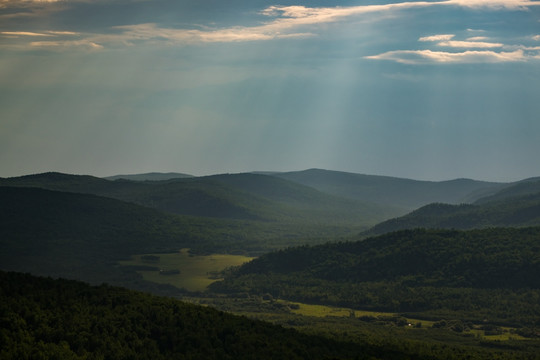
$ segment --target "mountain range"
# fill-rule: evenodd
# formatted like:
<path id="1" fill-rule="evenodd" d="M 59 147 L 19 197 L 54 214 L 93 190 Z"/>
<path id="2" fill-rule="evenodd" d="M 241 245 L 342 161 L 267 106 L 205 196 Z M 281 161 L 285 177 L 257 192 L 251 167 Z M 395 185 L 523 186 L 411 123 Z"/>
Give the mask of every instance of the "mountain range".
<path id="1" fill-rule="evenodd" d="M 14 178 L 0 179 L 0 186 L 13 186 L 36 187 L 52 190 L 93 194 L 130 202 L 172 213 L 187 215 L 219 218 L 276 221 L 276 220 L 299 219 L 310 222 L 321 221 L 328 223 L 352 223 L 355 227 L 372 225 L 384 219 L 404 213 L 393 206 L 380 205 L 334 196 L 303 185 L 275 177 L 250 173 L 174 179 L 159 181 L 136 181 L 121 179 L 113 181 L 90 176 L 72 175 L 57 173 L 45 173 Z"/>
<path id="2" fill-rule="evenodd" d="M 407 228 L 451 228 L 466 229 L 492 227 L 523 227 L 540 225 L 540 181 L 532 179 L 506 184 L 459 180 L 437 183 L 318 170 L 313 169 L 294 173 L 263 173 L 226 174 L 155 181 L 118 179 L 110 180 L 90 176 L 48 173 L 0 179 L 0 225 L 3 269 L 34 272 L 41 275 L 68 276 L 95 282 L 105 279 L 118 284 L 137 282 L 128 275 L 110 270 L 115 261 L 134 254 L 171 251 L 187 246 L 195 253 L 222 252 L 247 252 L 254 255 L 301 244 L 315 244 L 341 238 L 354 240 Z M 489 196 L 478 198 L 474 203 L 455 205 L 438 202 L 429 204 L 406 214 L 403 206 L 444 199 L 457 204 L 461 199 L 477 197 L 481 193 Z M 388 192 L 378 203 L 375 194 Z"/>
<path id="3" fill-rule="evenodd" d="M 94 284 L 107 283 L 169 296 L 186 296 L 186 290 L 145 280 L 137 273 L 144 265 L 118 266 L 119 262 L 134 255 L 172 252 L 189 247 L 191 254 L 240 253 L 258 256 L 254 261 L 223 271 L 224 281 L 214 282 L 204 294 L 219 301 L 226 299 L 241 307 L 240 300 L 278 299 L 393 313 L 433 322 L 433 327 L 443 327 L 457 333 L 465 332 L 461 341 L 468 341 L 474 329 L 508 326 L 529 337 L 537 336 L 540 288 L 540 179 L 533 178 L 511 183 L 493 183 L 465 179 L 431 182 L 312 169 L 300 172 L 224 174 L 200 177 L 156 173 L 105 178 L 57 173 L 47 173 L 0 179 L 0 269 L 81 280 Z M 149 325 L 156 319 L 154 304 L 162 311 L 185 311 L 176 319 L 189 318 L 189 329 L 171 325 L 160 317 L 159 322 L 173 332 L 147 334 L 139 325 L 117 336 L 138 336 L 149 344 L 165 344 L 163 338 L 180 332 L 200 344 L 212 337 L 212 350 L 237 343 L 222 338 L 223 324 L 245 337 L 244 329 L 262 329 L 257 339 L 274 347 L 283 341 L 281 330 L 219 313 L 160 300 L 104 285 L 95 289 L 79 284 L 0 272 L 2 311 L 25 321 L 3 321 L 1 341 L 18 344 L 20 351 L 44 351 L 82 357 L 97 346 L 103 354 L 118 345 L 107 337 L 99 344 L 71 334 L 89 329 L 61 320 L 69 329 L 50 333 L 57 315 L 71 319 L 112 306 L 131 312 L 130 301 L 138 301 Z M 368 342 L 377 345 L 365 358 L 421 358 L 427 347 L 441 354 L 447 343 L 436 343 L 409 342 L 390 354 L 380 340 L 392 335 L 374 326 L 379 333 Z M 119 321 L 130 323 L 132 315 L 120 318 L 112 310 L 110 323 L 100 322 L 91 326 L 112 327 Z M 57 294 L 73 293 L 78 311 L 74 313 L 63 307 L 74 305 Z M 332 349 L 322 356 L 339 357 L 342 343 L 328 343 Z M 536 353 L 536 344 L 520 346 L 516 355 Z M 305 345 L 292 344 L 277 350 L 283 354 L 296 347 L 305 353 Z M 366 323 L 379 321 L 372 315 L 346 321 Z M 289 317 L 285 324 L 305 324 L 301 317 Z M 209 316 L 210 322 L 195 328 L 199 316 Z M 195 357 L 205 352 L 206 346 L 192 348 Z M 49 304 L 45 317 L 22 316 L 40 313 Z M 31 334 L 37 342 L 27 342 L 26 334 Z M 505 358 L 512 358 L 511 349 L 505 349 Z M 121 351 L 142 351 L 136 346 Z M 299 341 L 319 341 L 300 336 Z M 83 324 L 96 322 L 95 316 Z M 16 288 L 18 298 L 10 294 Z M 270 300 L 271 307 L 281 305 Z M 162 349 L 175 349 L 166 344 Z M 87 303 L 90 296 L 96 303 Z"/>

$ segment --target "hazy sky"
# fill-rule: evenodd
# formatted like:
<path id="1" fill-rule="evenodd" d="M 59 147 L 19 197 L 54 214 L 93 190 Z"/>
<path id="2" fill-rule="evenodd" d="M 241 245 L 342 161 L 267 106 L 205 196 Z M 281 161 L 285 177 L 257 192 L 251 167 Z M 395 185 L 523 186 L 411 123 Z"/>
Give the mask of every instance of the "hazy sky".
<path id="1" fill-rule="evenodd" d="M 483 180 L 506 181 L 540 175 L 540 1 L 519 0 L 359 1 L 159 0 L 0 0 L 0 177 L 52 171 L 101 176 L 156 171 L 177 171 L 197 175 L 258 170 L 300 170 L 312 167 L 420 179 L 439 180 L 465 177 Z"/>

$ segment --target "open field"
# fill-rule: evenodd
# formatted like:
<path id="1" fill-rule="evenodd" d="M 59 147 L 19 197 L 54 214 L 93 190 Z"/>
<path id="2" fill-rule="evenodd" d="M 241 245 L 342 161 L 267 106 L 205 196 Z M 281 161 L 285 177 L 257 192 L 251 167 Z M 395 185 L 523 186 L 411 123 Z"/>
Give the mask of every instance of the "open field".
<path id="1" fill-rule="evenodd" d="M 388 328 L 414 329 L 422 328 L 422 334 L 439 334 L 441 330 L 429 331 L 437 326 L 435 321 L 404 317 L 398 313 L 366 311 L 342 307 L 309 304 L 279 299 L 263 300 L 262 298 L 236 299 L 224 297 L 212 298 L 200 298 L 194 297 L 183 299 L 191 302 L 214 307 L 226 311 L 283 325 L 296 327 L 297 329 L 324 333 L 326 327 L 337 333 L 359 334 L 369 330 Z M 219 280 L 223 270 L 229 267 L 240 265 L 253 259 L 247 256 L 216 254 L 199 256 L 190 254 L 188 249 L 183 249 L 175 253 L 138 255 L 127 261 L 122 261 L 120 265 L 133 267 L 148 281 L 172 285 L 193 292 L 203 291 L 212 283 Z M 499 334 L 489 334 L 477 325 L 458 333 L 446 330 L 447 335 L 453 334 L 456 339 L 466 336 L 480 340 L 497 341 L 526 340 L 515 333 L 514 329 L 499 327 Z M 401 335 L 416 337 L 417 331 L 407 332 Z"/>
<path id="2" fill-rule="evenodd" d="M 220 279 L 220 273 L 228 267 L 240 265 L 253 259 L 252 257 L 237 255 L 215 254 L 202 256 L 197 256 L 189 254 L 189 249 L 182 249 L 176 253 L 162 254 L 150 254 L 133 256 L 131 260 L 119 262 L 124 266 L 148 267 L 148 270 L 136 270 L 142 275 L 145 280 L 163 284 L 170 284 L 179 288 L 183 288 L 189 291 L 204 291 L 208 285 Z"/>
<path id="3" fill-rule="evenodd" d="M 184 297 L 183 300 L 201 305 L 214 307 L 220 310 L 294 328 L 311 333 L 318 333 L 347 334 L 357 336 L 371 332 L 390 328 L 406 338 L 417 338 L 419 334 L 437 339 L 441 336 L 450 338 L 457 343 L 467 338 L 466 342 L 476 342 L 485 341 L 499 343 L 503 341 L 524 341 L 533 343 L 535 341 L 518 335 L 515 328 L 505 327 L 494 327 L 492 332 L 488 331 L 480 324 L 468 324 L 472 327 L 458 331 L 452 330 L 451 325 L 457 322 L 453 320 L 447 320 L 432 321 L 410 317 L 406 317 L 399 313 L 367 311 L 342 307 L 309 304 L 279 299 L 264 300 L 263 298 L 255 296 L 242 299 L 218 296 L 219 297 Z M 447 322 L 448 326 L 443 327 L 439 326 L 440 322 Z"/>

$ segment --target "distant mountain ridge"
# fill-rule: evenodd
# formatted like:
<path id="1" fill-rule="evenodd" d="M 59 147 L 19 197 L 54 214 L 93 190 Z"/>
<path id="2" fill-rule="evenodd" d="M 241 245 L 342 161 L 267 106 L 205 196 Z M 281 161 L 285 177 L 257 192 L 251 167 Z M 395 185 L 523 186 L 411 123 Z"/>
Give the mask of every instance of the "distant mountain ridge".
<path id="1" fill-rule="evenodd" d="M 509 199 L 521 196 L 531 195 L 540 193 L 540 178 L 536 177 L 519 181 L 503 188 L 495 193 L 488 196 L 482 197 L 476 200 L 475 204 L 482 204 L 496 201 Z"/>
<path id="2" fill-rule="evenodd" d="M 111 180 L 116 180 L 121 179 L 137 181 L 161 181 L 174 179 L 181 178 L 190 178 L 195 176 L 187 174 L 182 173 L 170 172 L 165 173 L 157 172 L 151 172 L 149 173 L 136 174 L 124 175 L 116 175 L 112 176 L 104 177 L 104 179 Z"/>
<path id="3" fill-rule="evenodd" d="M 271 176 L 247 173 L 218 175 L 167 180 L 163 181 L 136 181 L 121 179 L 112 181 L 88 176 L 53 173 L 45 173 L 14 178 L 0 179 L 0 186 L 23 186 L 38 187 L 53 190 L 93 194 L 130 202 L 176 214 L 236 219 L 269 220 L 299 219 L 303 221 L 324 221 L 328 223 L 347 223 L 357 226 L 370 226 L 380 221 L 405 213 L 393 207 L 366 203 L 357 200 L 338 197 L 324 193 L 307 186 Z"/>
<path id="4" fill-rule="evenodd" d="M 472 202 L 486 192 L 496 191 L 508 184 L 480 181 L 468 179 L 459 179 L 436 182 L 415 180 L 385 176 L 369 175 L 317 169 L 275 174 L 278 177 L 306 185 L 334 195 L 375 203 L 396 206 L 411 210 L 430 203 L 437 202 L 456 204 L 464 202 Z"/>
<path id="5" fill-rule="evenodd" d="M 455 205 L 439 203 L 433 203 L 420 208 L 400 217 L 387 220 L 375 226 L 363 233 L 363 235 L 377 235 L 399 230 L 418 228 L 447 229 L 459 229 L 464 230 L 477 228 L 500 227 L 519 227 L 540 226 L 540 181 L 523 181 L 505 187 L 495 194 L 479 199 L 474 204 L 465 204 Z"/>

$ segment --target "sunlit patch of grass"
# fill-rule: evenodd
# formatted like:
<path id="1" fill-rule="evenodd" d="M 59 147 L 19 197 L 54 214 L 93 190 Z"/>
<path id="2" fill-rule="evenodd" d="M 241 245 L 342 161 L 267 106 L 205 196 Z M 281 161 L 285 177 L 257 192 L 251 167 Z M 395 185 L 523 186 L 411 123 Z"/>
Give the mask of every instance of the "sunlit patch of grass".
<path id="1" fill-rule="evenodd" d="M 290 311 L 299 315 L 319 317 L 333 316 L 338 317 L 351 317 L 354 313 L 354 317 L 369 316 L 375 317 L 382 316 L 393 316 L 397 315 L 393 313 L 377 312 L 355 310 L 347 308 L 335 307 L 331 306 L 319 305 L 308 304 L 296 302 L 283 301 L 288 304 L 297 305 L 298 307 L 297 309 L 295 305 Z"/>
<path id="2" fill-rule="evenodd" d="M 144 260 L 144 255 L 133 256 L 131 260 L 119 262 L 121 265 L 130 266 L 147 266 L 156 267 L 156 270 L 138 270 L 145 280 L 163 284 L 169 284 L 179 288 L 183 288 L 189 291 L 203 291 L 212 283 L 220 279 L 218 274 L 228 267 L 240 265 L 253 259 L 252 257 L 238 255 L 218 254 L 199 256 L 190 255 L 188 249 L 183 249 L 178 252 L 167 254 L 145 254 L 148 255 L 159 257 L 157 261 L 152 261 Z M 178 270 L 177 274 L 169 274 L 165 275 L 167 271 L 173 271 Z"/>

